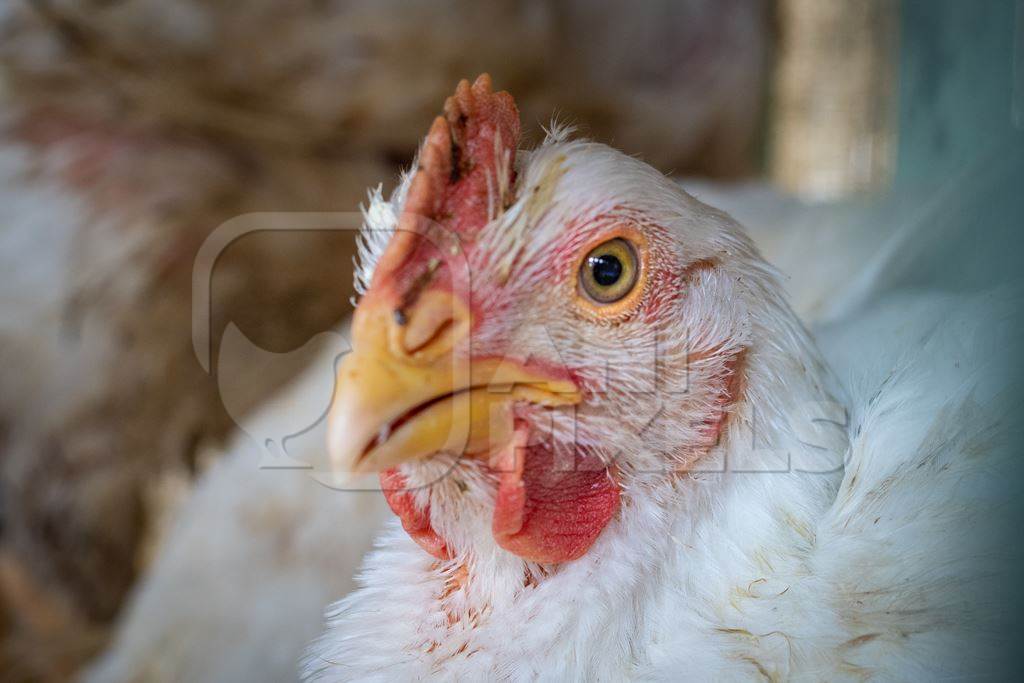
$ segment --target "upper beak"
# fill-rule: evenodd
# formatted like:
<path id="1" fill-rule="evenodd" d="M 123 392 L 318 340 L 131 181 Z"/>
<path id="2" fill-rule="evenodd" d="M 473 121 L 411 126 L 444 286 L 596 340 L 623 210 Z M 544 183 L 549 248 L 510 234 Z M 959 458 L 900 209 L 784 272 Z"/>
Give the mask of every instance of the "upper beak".
<path id="1" fill-rule="evenodd" d="M 451 294 L 434 290 L 422 293 L 412 309 L 398 313 L 380 297 L 366 298 L 357 311 L 353 324 L 353 351 L 345 358 L 339 370 L 338 383 L 329 418 L 329 447 L 332 466 L 338 473 L 359 474 L 390 468 L 400 463 L 444 452 L 462 455 L 494 453 L 510 441 L 513 431 L 513 404 L 519 400 L 551 407 L 579 403 L 581 396 L 574 382 L 566 377 L 558 377 L 503 358 L 471 359 L 468 354 L 469 313 Z"/>

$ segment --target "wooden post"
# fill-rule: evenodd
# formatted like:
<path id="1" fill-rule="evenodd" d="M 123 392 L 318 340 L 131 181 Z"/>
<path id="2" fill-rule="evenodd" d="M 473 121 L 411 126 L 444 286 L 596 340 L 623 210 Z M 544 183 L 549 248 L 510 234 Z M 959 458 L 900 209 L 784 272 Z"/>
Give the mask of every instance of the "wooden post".
<path id="1" fill-rule="evenodd" d="M 774 75 L 769 136 L 769 174 L 782 188 L 808 197 L 827 199 L 886 187 L 892 175 L 895 132 L 898 4 L 896 0 L 778 0 L 779 51 Z"/>

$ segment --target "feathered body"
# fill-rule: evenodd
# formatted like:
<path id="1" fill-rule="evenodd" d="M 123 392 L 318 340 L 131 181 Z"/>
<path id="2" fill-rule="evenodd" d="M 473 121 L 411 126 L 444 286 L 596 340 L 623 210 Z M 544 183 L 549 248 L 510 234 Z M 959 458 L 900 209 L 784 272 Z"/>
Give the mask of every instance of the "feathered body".
<path id="1" fill-rule="evenodd" d="M 996 387 L 1009 360 L 993 352 L 1011 328 L 978 328 L 976 320 L 1008 319 L 1010 296 L 962 302 L 914 298 L 873 310 L 824 337 L 833 375 L 784 298 L 779 280 L 733 220 L 694 199 L 648 166 L 601 145 L 572 140 L 557 129 L 538 150 L 519 156 L 511 189 L 498 179 L 488 188 L 487 219 L 466 254 L 483 318 L 473 337 L 474 353 L 553 357 L 574 370 L 587 398 L 572 413 L 524 407 L 523 420 L 548 420 L 553 435 L 599 454 L 622 493 L 617 513 L 582 557 L 561 563 L 534 562 L 506 549 L 493 532 L 494 474 L 478 460 L 441 455 L 399 467 L 419 508 L 449 551 L 439 558 L 426 553 L 394 522 L 364 564 L 359 589 L 331 609 L 328 630 L 305 660 L 311 680 L 526 679 L 574 680 L 763 678 L 821 680 L 965 675 L 992 664 L 1004 634 L 996 601 L 1008 597 L 998 577 L 1007 567 L 997 512 L 1006 499 L 1005 417 L 996 410 L 1008 400 Z M 651 253 L 650 275 L 638 315 L 610 322 L 589 320 L 569 307 L 566 260 L 596 234 L 624 222 L 636 226 Z M 411 181 L 408 177 L 388 204 L 377 196 L 369 210 L 359 281 L 372 290 L 375 265 L 397 225 Z"/>

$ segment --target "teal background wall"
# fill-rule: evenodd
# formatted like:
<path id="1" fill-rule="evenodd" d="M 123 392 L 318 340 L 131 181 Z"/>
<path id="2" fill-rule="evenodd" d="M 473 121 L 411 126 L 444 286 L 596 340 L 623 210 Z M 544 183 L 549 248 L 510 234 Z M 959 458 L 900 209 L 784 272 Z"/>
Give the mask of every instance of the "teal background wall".
<path id="1" fill-rule="evenodd" d="M 914 220 L 922 224 L 929 244 L 907 249 L 907 253 L 926 254 L 934 269 L 908 268 L 901 284 L 914 287 L 919 277 L 941 282 L 954 291 L 981 288 L 1012 280 L 1024 267 L 1024 113 L 1021 109 L 1024 86 L 1024 0 L 903 0 L 901 4 L 898 82 L 898 138 L 894 184 L 898 194 L 912 196 L 921 206 Z M 988 239 L 976 239 L 984 232 Z"/>
<path id="2" fill-rule="evenodd" d="M 901 7 L 897 165 L 897 183 L 914 183 L 941 179 L 965 170 L 1008 142 L 1020 142 L 1020 132 L 1015 126 L 1014 100 L 1022 97 L 1019 69 L 1021 30 L 1023 3 L 1016 0 L 904 0 Z"/>
<path id="3" fill-rule="evenodd" d="M 898 136 L 895 187 L 921 199 L 925 235 L 935 243 L 925 247 L 933 266 L 930 276 L 952 289 L 970 289 L 1013 280 L 1024 273 L 1024 78 L 1024 0 L 903 0 L 901 7 Z M 1008 641 L 1024 645 L 1024 606 L 1007 599 L 1004 618 L 1010 629 Z M 978 671 L 976 680 L 1009 680 L 1020 674 L 1019 649 L 1007 652 L 1006 670 Z M 1024 425 L 1024 406 L 1008 397 L 1010 404 L 1017 403 L 1016 425 Z M 903 284 L 913 286 L 919 270 L 908 269 Z M 1009 376 L 1024 377 L 1024 367 L 1006 368 Z"/>

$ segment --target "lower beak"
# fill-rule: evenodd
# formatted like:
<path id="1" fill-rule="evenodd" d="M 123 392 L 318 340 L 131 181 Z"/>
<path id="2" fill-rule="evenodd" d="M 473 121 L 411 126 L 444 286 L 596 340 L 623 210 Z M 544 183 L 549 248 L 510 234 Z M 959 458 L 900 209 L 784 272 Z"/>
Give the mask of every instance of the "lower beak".
<path id="1" fill-rule="evenodd" d="M 549 407 L 577 404 L 581 396 L 574 382 L 533 369 L 518 362 L 497 358 L 473 359 L 459 357 L 454 351 L 413 358 L 395 349 L 392 312 L 380 306 L 380 310 L 360 310 L 353 328 L 354 351 L 345 358 L 339 370 L 338 383 L 329 418 L 329 447 L 332 466 L 338 473 L 355 475 L 387 469 L 401 463 L 444 452 L 457 455 L 474 455 L 497 452 L 512 439 L 514 403 L 526 402 Z"/>

